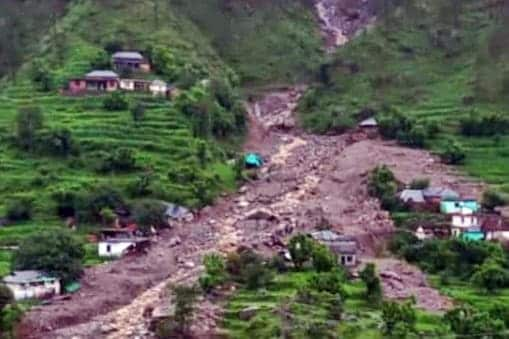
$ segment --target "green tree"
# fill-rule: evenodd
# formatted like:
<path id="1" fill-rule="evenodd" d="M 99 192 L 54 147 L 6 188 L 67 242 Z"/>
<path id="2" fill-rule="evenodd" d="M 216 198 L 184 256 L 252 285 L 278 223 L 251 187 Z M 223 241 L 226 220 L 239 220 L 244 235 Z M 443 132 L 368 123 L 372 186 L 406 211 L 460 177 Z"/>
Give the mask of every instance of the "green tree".
<path id="1" fill-rule="evenodd" d="M 204 141 L 200 140 L 197 145 L 197 157 L 200 164 L 202 168 L 205 168 L 207 163 L 207 145 Z"/>
<path id="2" fill-rule="evenodd" d="M 138 102 L 130 108 L 131 115 L 134 122 L 137 123 L 138 123 L 144 120 L 146 108 L 145 105 L 139 102 Z"/>
<path id="3" fill-rule="evenodd" d="M 342 270 L 338 269 L 329 272 L 317 273 L 312 275 L 309 279 L 307 283 L 307 287 L 313 290 L 320 292 L 326 292 L 332 295 L 340 295 L 345 298 L 346 294 L 343 285 L 345 279 L 345 274 Z"/>
<path id="4" fill-rule="evenodd" d="M 444 316 L 444 321 L 449 324 L 450 327 L 453 332 L 460 337 L 464 336 L 481 337 L 488 333 L 492 334 L 492 336 L 486 336 L 486 338 L 501 339 L 506 338 L 505 333 L 507 329 L 503 320 L 490 316 L 490 314 L 486 312 L 482 312 L 469 306 L 461 306 L 463 307 L 456 308 L 448 312 Z"/>
<path id="5" fill-rule="evenodd" d="M 344 311 L 344 298 L 339 294 L 337 294 L 332 297 L 327 307 L 328 314 L 328 318 L 339 321 L 342 320 L 343 315 Z"/>
<path id="6" fill-rule="evenodd" d="M 120 111 L 127 110 L 129 106 L 129 104 L 124 94 L 118 91 L 116 91 L 107 96 L 103 101 L 103 108 L 109 111 Z"/>
<path id="7" fill-rule="evenodd" d="M 222 284 L 226 281 L 226 269 L 225 262 L 222 256 L 218 254 L 209 254 L 204 257 L 203 261 L 205 268 L 205 274 L 200 277 L 199 281 L 200 285 L 205 292 L 210 292 L 214 288 Z"/>
<path id="8" fill-rule="evenodd" d="M 82 242 L 78 241 L 72 234 L 65 230 L 53 230 L 32 235 L 23 240 L 20 245 L 18 250 L 14 252 L 13 261 L 13 268 L 19 270 L 40 270 L 56 276 L 60 278 L 64 284 L 74 281 L 81 276 L 83 268 L 82 263 L 85 253 Z"/>
<path id="9" fill-rule="evenodd" d="M 23 150 L 31 151 L 35 149 L 36 139 L 38 131 L 43 127 L 44 121 L 44 117 L 42 112 L 39 107 L 29 106 L 24 106 L 26 107 L 21 107 L 18 111 L 16 119 L 16 134 L 18 143 Z"/>
<path id="10" fill-rule="evenodd" d="M 447 164 L 454 165 L 458 165 L 463 163 L 466 157 L 466 154 L 462 146 L 458 142 L 454 141 L 448 141 L 444 149 L 440 155 L 443 162 Z"/>
<path id="11" fill-rule="evenodd" d="M 385 333 L 391 335 L 395 334 L 396 330 L 399 335 L 406 334 L 411 332 L 415 332 L 415 327 L 417 318 L 415 310 L 409 302 L 401 304 L 394 302 L 384 302 L 382 305 L 382 319 L 384 323 L 384 327 Z"/>
<path id="12" fill-rule="evenodd" d="M 184 334 L 188 334 L 191 325 L 195 310 L 195 306 L 199 293 L 198 289 L 194 286 L 190 287 L 181 285 L 173 287 L 172 293 L 175 307 L 174 319 L 176 324 L 176 329 L 178 333 Z"/>
<path id="13" fill-rule="evenodd" d="M 32 218 L 33 210 L 33 202 L 31 198 L 27 197 L 15 197 L 8 200 L 6 206 L 6 215 L 9 220 L 14 221 L 20 221 L 29 220 Z"/>
<path id="14" fill-rule="evenodd" d="M 312 251 L 312 258 L 313 266 L 317 272 L 328 272 L 332 270 L 336 264 L 336 256 L 330 250 L 326 245 L 316 244 Z"/>
<path id="15" fill-rule="evenodd" d="M 382 292 L 380 280 L 376 273 L 376 269 L 374 264 L 370 263 L 366 265 L 366 266 L 360 274 L 360 277 L 366 286 L 366 299 L 371 303 L 375 304 L 379 304 L 382 299 Z"/>
<path id="16" fill-rule="evenodd" d="M 30 70 L 32 80 L 38 87 L 42 91 L 47 92 L 52 90 L 54 81 L 53 80 L 53 76 L 48 68 L 41 59 L 36 59 L 32 64 Z"/>
<path id="17" fill-rule="evenodd" d="M 14 301 L 14 297 L 11 291 L 6 285 L 0 284 L 0 314 L 2 314 L 3 309 L 8 305 L 13 303 Z"/>
<path id="18" fill-rule="evenodd" d="M 290 241 L 288 247 L 292 260 L 296 268 L 302 268 L 303 264 L 310 260 L 312 255 L 314 245 L 314 241 L 304 234 L 300 234 L 293 237 Z"/>
<path id="19" fill-rule="evenodd" d="M 148 233 L 151 227 L 158 228 L 166 227 L 168 222 L 166 218 L 165 219 L 166 206 L 162 203 L 160 201 L 148 199 L 144 199 L 135 203 L 133 207 L 133 217 L 137 224 L 143 232 Z"/>
<path id="20" fill-rule="evenodd" d="M 509 272 L 503 267 L 492 259 L 488 259 L 474 274 L 472 277 L 472 281 L 478 286 L 485 289 L 490 293 L 493 293 L 500 289 L 509 286 Z"/>

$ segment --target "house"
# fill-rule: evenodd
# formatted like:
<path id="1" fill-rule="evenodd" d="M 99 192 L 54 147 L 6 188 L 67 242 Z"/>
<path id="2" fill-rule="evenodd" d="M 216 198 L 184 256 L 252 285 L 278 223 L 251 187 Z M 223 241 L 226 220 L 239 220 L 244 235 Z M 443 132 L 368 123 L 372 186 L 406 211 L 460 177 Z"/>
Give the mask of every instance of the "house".
<path id="1" fill-rule="evenodd" d="M 61 293 L 61 287 L 59 279 L 39 271 L 31 270 L 25 271 L 15 271 L 2 279 L 5 285 L 10 289 L 14 296 L 15 300 L 36 299 L 46 299 Z"/>
<path id="2" fill-rule="evenodd" d="M 378 124 L 377 120 L 373 117 L 361 121 L 358 126 L 364 129 L 374 129 L 378 128 Z"/>
<path id="3" fill-rule="evenodd" d="M 342 235 L 332 231 L 328 230 L 322 231 L 317 231 L 310 234 L 311 237 L 318 242 L 326 246 L 336 255 L 338 259 L 338 263 L 346 267 L 354 267 L 357 263 L 357 254 L 358 246 L 357 242 L 354 238 Z"/>
<path id="4" fill-rule="evenodd" d="M 147 80 L 139 79 L 120 79 L 119 85 L 120 89 L 127 91 L 144 92 L 148 92 L 150 91 L 151 81 Z"/>
<path id="5" fill-rule="evenodd" d="M 481 229 L 485 236 L 485 240 L 496 240 L 505 241 L 509 240 L 509 223 L 507 223 L 501 215 L 495 214 L 491 214 L 482 216 L 481 221 Z"/>
<path id="6" fill-rule="evenodd" d="M 453 200 L 458 200 L 461 196 L 455 191 L 447 188 L 437 187 L 430 187 L 423 190 L 423 194 L 426 202 L 439 206 L 442 201 Z"/>
<path id="7" fill-rule="evenodd" d="M 132 231 L 123 229 L 105 229 L 101 231 L 101 239 L 98 244 L 98 253 L 100 257 L 119 258 L 129 253 L 144 251 L 150 244 L 150 240 L 148 238 L 136 237 Z"/>
<path id="8" fill-rule="evenodd" d="M 163 202 L 163 204 L 166 208 L 165 212 L 164 213 L 164 217 L 167 221 L 169 226 L 174 221 L 181 221 L 186 220 L 192 216 L 190 210 L 185 207 L 175 204 L 171 203 Z"/>
<path id="9" fill-rule="evenodd" d="M 433 232 L 429 229 L 425 229 L 424 227 L 420 226 L 419 226 L 415 232 L 414 234 L 416 238 L 422 241 L 423 240 L 431 239 L 435 236 Z"/>
<path id="10" fill-rule="evenodd" d="M 426 202 L 424 198 L 423 192 L 422 190 L 404 189 L 399 195 L 399 199 L 406 204 L 414 205 L 417 204 L 423 204 Z"/>
<path id="11" fill-rule="evenodd" d="M 115 72 L 106 70 L 97 70 L 86 74 L 84 78 L 74 78 L 69 80 L 68 87 L 69 92 L 74 95 L 82 93 L 91 92 L 109 92 L 116 91 L 119 87 L 119 76 Z"/>
<path id="12" fill-rule="evenodd" d="M 150 92 L 155 96 L 167 96 L 168 94 L 168 89 L 169 87 L 167 83 L 161 80 L 153 80 L 149 87 Z"/>
<path id="13" fill-rule="evenodd" d="M 469 237 L 478 237 L 482 235 L 481 228 L 479 217 L 477 213 L 466 207 L 462 207 L 459 211 L 451 214 L 451 234 L 456 237 L 462 237 L 464 233 L 468 234 L 469 232 Z"/>
<path id="14" fill-rule="evenodd" d="M 142 72 L 150 72 L 151 68 L 150 64 L 139 52 L 133 51 L 121 51 L 113 54 L 112 58 L 112 62 L 114 69 L 121 72 L 125 71 Z"/>
<path id="15" fill-rule="evenodd" d="M 469 199 L 450 199 L 442 200 L 440 204 L 440 211 L 445 214 L 454 214 L 461 213 L 464 208 L 468 209 L 475 213 L 476 213 L 480 210 L 480 206 L 478 202 L 474 199 L 467 198 Z"/>

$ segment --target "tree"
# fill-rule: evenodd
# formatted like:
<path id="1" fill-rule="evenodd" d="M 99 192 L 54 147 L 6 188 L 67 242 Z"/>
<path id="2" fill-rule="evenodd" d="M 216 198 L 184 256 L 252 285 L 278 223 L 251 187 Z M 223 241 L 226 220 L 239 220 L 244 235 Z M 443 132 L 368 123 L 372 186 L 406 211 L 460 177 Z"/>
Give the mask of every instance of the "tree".
<path id="1" fill-rule="evenodd" d="M 6 217 L 11 221 L 19 221 L 30 220 L 32 216 L 33 202 L 31 198 L 25 197 L 17 197 L 11 199 L 7 201 L 6 212 Z"/>
<path id="2" fill-rule="evenodd" d="M 485 289 L 490 293 L 493 293 L 499 289 L 509 286 L 509 275 L 508 271 L 499 264 L 493 260 L 488 259 L 477 271 L 472 277 L 472 281 L 478 286 Z"/>
<path id="3" fill-rule="evenodd" d="M 197 148 L 197 157 L 200 164 L 202 168 L 205 168 L 207 161 L 207 145 L 204 141 L 200 140 L 198 143 Z"/>
<path id="4" fill-rule="evenodd" d="M 316 244 L 312 251 L 312 258 L 313 266 L 317 272 L 328 272 L 332 270 L 336 264 L 336 257 L 330 250 L 326 245 Z"/>
<path id="5" fill-rule="evenodd" d="M 51 130 L 41 135 L 39 145 L 40 143 L 40 147 L 37 147 L 42 151 L 50 153 L 52 155 L 66 157 L 70 155 L 80 153 L 77 145 L 73 139 L 72 133 L 69 129 L 61 128 L 62 129 Z"/>
<path id="6" fill-rule="evenodd" d="M 489 332 L 493 334 L 492 338 L 500 339 L 505 338 L 504 333 L 506 331 L 506 327 L 504 321 L 495 317 L 490 316 L 490 313 L 482 312 L 469 306 L 461 306 L 463 307 L 456 308 L 448 312 L 444 316 L 444 321 L 449 324 L 450 327 L 453 332 L 460 337 L 465 336 L 470 336 L 472 337 L 477 336 L 482 337 Z M 500 336 L 495 335 L 500 333 Z"/>
<path id="7" fill-rule="evenodd" d="M 263 258 L 258 254 L 250 249 L 245 249 L 243 248 L 237 253 L 232 252 L 227 255 L 226 266 L 226 270 L 230 275 L 233 280 L 246 285 L 247 289 L 257 289 L 268 285 L 273 280 L 273 273 Z"/>
<path id="8" fill-rule="evenodd" d="M 38 132 L 43 126 L 44 121 L 44 117 L 42 112 L 39 107 L 31 106 L 24 106 L 26 107 L 21 107 L 18 111 L 16 119 L 16 134 L 18 142 L 21 148 L 27 151 L 31 151 L 35 148 L 36 138 Z"/>
<path id="9" fill-rule="evenodd" d="M 366 286 L 366 299 L 371 303 L 375 304 L 379 304 L 382 298 L 382 291 L 379 277 L 377 276 L 376 271 L 375 265 L 369 262 L 364 269 L 360 274 L 360 278 L 362 279 Z"/>
<path id="10" fill-rule="evenodd" d="M 144 104 L 137 102 L 139 103 L 137 103 L 131 107 L 130 111 L 134 122 L 138 123 L 140 122 L 144 119 L 145 115 L 146 108 Z"/>
<path id="11" fill-rule="evenodd" d="M 487 209 L 493 211 L 496 207 L 503 206 L 507 203 L 507 201 L 501 194 L 497 192 L 492 190 L 488 190 L 483 193 L 482 201 L 482 205 Z"/>
<path id="12" fill-rule="evenodd" d="M 344 272 L 338 269 L 330 272 L 318 273 L 312 275 L 308 280 L 307 287 L 313 290 L 320 292 L 326 292 L 332 295 L 340 294 L 343 297 L 347 296 L 345 292 L 342 285 L 345 280 L 345 276 Z"/>
<path id="13" fill-rule="evenodd" d="M 133 209 L 133 215 L 134 219 L 141 230 L 147 233 L 149 232 L 151 227 L 158 228 L 166 227 L 168 222 L 165 217 L 166 207 L 162 202 L 156 200 L 144 199 L 135 203 Z"/>
<path id="14" fill-rule="evenodd" d="M 11 291 L 6 285 L 0 284 L 0 315 L 1 315 L 4 308 L 8 305 L 14 302 L 14 297 Z"/>
<path id="15" fill-rule="evenodd" d="M 413 332 L 415 331 L 416 318 L 416 314 L 415 310 L 409 302 L 401 304 L 394 302 L 384 302 L 382 305 L 382 319 L 384 323 L 384 329 L 386 334 L 393 335 L 397 329 L 398 334 Z"/>
<path id="16" fill-rule="evenodd" d="M 327 308 L 328 312 L 328 317 L 331 319 L 339 321 L 343 319 L 342 318 L 344 311 L 344 298 L 339 294 L 335 294 L 332 298 L 329 303 Z"/>
<path id="17" fill-rule="evenodd" d="M 53 87 L 53 76 L 48 68 L 41 59 L 36 59 L 32 64 L 30 70 L 32 81 L 38 86 L 40 90 L 46 92 L 50 91 Z"/>
<path id="18" fill-rule="evenodd" d="M 288 246 L 291 257 L 294 264 L 296 268 L 302 268 L 303 264 L 311 259 L 311 257 L 314 245 L 314 241 L 307 236 L 302 234 L 300 234 L 293 237 L 290 241 Z"/>
<path id="19" fill-rule="evenodd" d="M 84 248 L 82 242 L 78 241 L 72 234 L 65 230 L 58 229 L 37 234 L 31 235 L 21 242 L 19 249 L 14 253 L 13 262 L 14 269 L 21 270 L 40 270 L 60 278 L 64 284 L 74 281 L 81 276 L 83 268 L 82 264 L 85 254 Z"/>

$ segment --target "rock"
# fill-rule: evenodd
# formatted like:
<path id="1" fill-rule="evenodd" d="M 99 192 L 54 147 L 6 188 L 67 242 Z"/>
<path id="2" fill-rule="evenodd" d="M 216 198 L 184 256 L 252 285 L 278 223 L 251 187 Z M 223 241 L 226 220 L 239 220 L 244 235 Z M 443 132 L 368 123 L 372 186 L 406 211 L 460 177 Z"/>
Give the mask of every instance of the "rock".
<path id="1" fill-rule="evenodd" d="M 117 328 L 114 327 L 110 325 L 108 325 L 104 324 L 106 325 L 101 325 L 100 330 L 102 334 L 108 334 L 117 331 Z"/>
<path id="2" fill-rule="evenodd" d="M 259 310 L 259 307 L 253 306 L 245 308 L 243 310 L 239 311 L 239 312 L 238 316 L 240 320 L 247 321 L 251 320 L 257 314 Z"/>
<path id="3" fill-rule="evenodd" d="M 177 236 L 169 240 L 169 247 L 174 247 L 180 245 L 182 242 L 180 237 Z"/>
<path id="4" fill-rule="evenodd" d="M 182 265 L 186 268 L 191 269 L 195 267 L 196 266 L 192 261 L 188 261 L 186 262 Z"/>
<path id="5" fill-rule="evenodd" d="M 383 278 L 394 280 L 401 282 L 402 282 L 402 278 L 396 273 L 392 271 L 384 271 L 380 273 L 380 276 Z"/>
<path id="6" fill-rule="evenodd" d="M 250 220 L 263 220 L 274 221 L 279 219 L 276 215 L 267 209 L 263 208 L 260 208 L 247 213 L 245 219 Z"/>
<path id="7" fill-rule="evenodd" d="M 247 186 L 243 186 L 237 191 L 241 194 L 243 194 L 247 192 L 248 190 Z"/>

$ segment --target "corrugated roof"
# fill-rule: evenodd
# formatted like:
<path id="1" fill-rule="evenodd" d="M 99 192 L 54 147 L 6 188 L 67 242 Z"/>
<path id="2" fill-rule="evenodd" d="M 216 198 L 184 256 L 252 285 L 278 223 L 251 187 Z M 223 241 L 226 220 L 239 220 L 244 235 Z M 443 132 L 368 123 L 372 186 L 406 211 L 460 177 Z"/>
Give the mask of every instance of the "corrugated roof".
<path id="1" fill-rule="evenodd" d="M 424 196 L 422 190 L 414 190 L 406 189 L 401 192 L 399 196 L 402 201 L 407 202 L 421 203 L 425 202 Z"/>
<path id="2" fill-rule="evenodd" d="M 122 52 L 117 52 L 113 54 L 113 58 L 126 59 L 131 59 L 142 60 L 144 59 L 142 55 L 138 52 L 132 51 L 120 51 Z"/>
<path id="3" fill-rule="evenodd" d="M 359 125 L 361 127 L 377 127 L 378 125 L 377 121 L 374 117 L 363 120 Z"/>
<path id="4" fill-rule="evenodd" d="M 334 242 L 330 244 L 328 244 L 329 248 L 336 254 L 355 254 L 357 251 L 357 243 L 354 241 L 342 241 L 338 242 Z"/>
<path id="5" fill-rule="evenodd" d="M 119 77 L 118 74 L 112 71 L 108 70 L 95 70 L 91 72 L 87 74 L 86 73 L 86 78 L 117 78 Z"/>
<path id="6" fill-rule="evenodd" d="M 5 283 L 16 284 L 21 284 L 33 282 L 38 282 L 52 280 L 57 279 L 49 276 L 43 272 L 34 270 L 27 270 L 25 271 L 15 271 L 10 275 L 6 276 L 3 280 Z"/>

